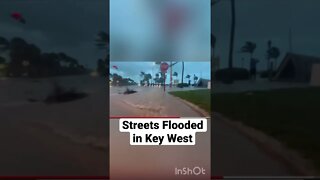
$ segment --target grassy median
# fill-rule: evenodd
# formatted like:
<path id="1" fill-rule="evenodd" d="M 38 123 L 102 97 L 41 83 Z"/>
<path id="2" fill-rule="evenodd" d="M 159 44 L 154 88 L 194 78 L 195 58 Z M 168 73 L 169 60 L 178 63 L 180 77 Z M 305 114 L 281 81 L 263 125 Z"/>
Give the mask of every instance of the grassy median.
<path id="1" fill-rule="evenodd" d="M 287 89 L 256 92 L 238 93 L 223 93 L 213 94 L 213 110 L 222 114 L 234 120 L 240 121 L 249 126 L 256 128 L 281 141 L 289 147 L 298 150 L 307 158 L 312 159 L 320 171 L 320 92 L 320 88 L 296 88 L 294 89 Z"/>
<path id="2" fill-rule="evenodd" d="M 171 92 L 169 93 L 175 96 L 179 97 L 192 103 L 198 106 L 204 110 L 208 112 L 210 112 L 211 107 L 210 104 L 211 98 L 210 94 L 210 90 L 208 89 L 204 89 L 202 90 L 181 91 L 177 91 Z"/>

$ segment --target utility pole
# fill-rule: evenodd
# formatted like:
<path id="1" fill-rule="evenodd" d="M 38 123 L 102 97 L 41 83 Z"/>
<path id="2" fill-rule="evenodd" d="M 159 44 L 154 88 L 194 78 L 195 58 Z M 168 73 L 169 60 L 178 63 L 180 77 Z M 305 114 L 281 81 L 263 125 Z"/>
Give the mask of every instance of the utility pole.
<path id="1" fill-rule="evenodd" d="M 292 29 L 290 26 L 289 31 L 289 52 L 292 53 L 293 52 L 292 45 Z"/>
<path id="2" fill-rule="evenodd" d="M 170 89 L 172 87 L 172 83 L 173 77 L 172 78 L 173 74 L 173 68 L 172 67 L 179 62 L 174 62 L 170 61 L 170 66 L 169 64 L 170 70 Z"/>
<path id="3" fill-rule="evenodd" d="M 290 14 L 289 21 L 290 25 L 289 26 L 289 35 L 288 39 L 289 43 L 288 41 L 289 45 L 289 53 L 292 53 L 293 52 L 292 41 L 292 25 L 294 21 L 292 19 L 293 14 L 293 10 L 292 3 L 287 4 L 289 5 L 289 14 L 290 12 L 289 16 Z"/>
<path id="4" fill-rule="evenodd" d="M 234 44 L 235 28 L 236 21 L 235 10 L 235 0 L 231 0 L 231 26 L 229 48 L 229 55 L 228 66 L 230 69 L 233 68 L 233 56 Z"/>
<path id="5" fill-rule="evenodd" d="M 172 61 L 170 61 L 170 88 L 172 88 Z"/>

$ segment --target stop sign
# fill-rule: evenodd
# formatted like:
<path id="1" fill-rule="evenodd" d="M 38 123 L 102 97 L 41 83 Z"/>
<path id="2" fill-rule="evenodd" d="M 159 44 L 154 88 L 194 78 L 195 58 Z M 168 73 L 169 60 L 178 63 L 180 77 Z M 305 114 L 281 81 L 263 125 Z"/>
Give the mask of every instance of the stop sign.
<path id="1" fill-rule="evenodd" d="M 160 66 L 161 72 L 166 72 L 168 70 L 169 66 L 168 64 L 164 62 L 163 64 L 162 62 Z"/>
<path id="2" fill-rule="evenodd" d="M 163 64 L 162 62 L 160 66 L 161 72 L 166 72 L 168 70 L 169 66 L 168 64 L 164 62 Z"/>

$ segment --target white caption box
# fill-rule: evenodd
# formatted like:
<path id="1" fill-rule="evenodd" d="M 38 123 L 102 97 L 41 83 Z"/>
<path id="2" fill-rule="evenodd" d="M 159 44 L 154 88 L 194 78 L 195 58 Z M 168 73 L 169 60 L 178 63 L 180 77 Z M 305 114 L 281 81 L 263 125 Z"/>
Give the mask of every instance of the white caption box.
<path id="1" fill-rule="evenodd" d="M 207 118 L 121 118 L 119 122 L 119 128 L 120 132 L 130 132 L 130 145 L 196 145 L 196 132 L 207 132 Z"/>

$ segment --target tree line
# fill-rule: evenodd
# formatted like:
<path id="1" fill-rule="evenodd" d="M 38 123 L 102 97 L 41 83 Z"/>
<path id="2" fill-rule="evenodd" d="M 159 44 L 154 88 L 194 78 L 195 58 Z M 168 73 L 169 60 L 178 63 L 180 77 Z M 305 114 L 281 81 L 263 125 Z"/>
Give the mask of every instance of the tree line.
<path id="1" fill-rule="evenodd" d="M 274 71 L 277 67 L 278 63 L 277 61 L 280 55 L 280 50 L 278 47 L 274 46 L 272 46 L 272 42 L 270 39 L 267 44 L 268 46 L 266 52 L 266 56 L 267 62 L 266 71 Z M 256 43 L 249 41 L 248 41 L 241 47 L 240 51 L 241 53 L 245 53 L 249 54 L 250 57 L 249 58 L 250 62 L 252 60 L 259 61 L 259 60 L 253 57 L 253 55 L 257 47 Z M 242 65 L 243 67 L 243 63 L 242 61 Z"/>
<path id="2" fill-rule="evenodd" d="M 137 85 L 137 83 L 133 80 L 130 78 L 125 78 L 120 75 L 116 73 L 111 74 L 111 73 L 109 74 L 110 80 L 110 84 L 113 86 L 122 86 Z"/>
<path id="3" fill-rule="evenodd" d="M 5 37 L 0 37 L 0 54 L 8 54 L 8 59 L 0 55 L 0 64 L 5 65 L 5 75 L 11 77 L 43 77 L 65 75 L 69 75 L 82 74 L 87 73 L 87 69 L 82 65 L 78 63 L 77 59 L 74 58 L 62 52 L 57 53 L 53 52 L 49 53 L 42 52 L 40 48 L 35 45 L 36 44 L 29 43 L 25 40 L 19 37 L 15 37 L 8 41 Z"/>
<path id="4" fill-rule="evenodd" d="M 165 74 L 160 72 L 155 74 L 153 78 L 150 73 L 146 73 L 142 71 L 140 73 L 141 80 L 140 81 L 141 86 L 142 85 L 148 85 L 146 86 L 155 85 L 164 85 L 166 79 Z M 190 86 L 191 84 L 191 74 L 190 76 L 189 74 L 184 77 L 187 79 L 188 79 L 188 81 L 187 85 Z M 193 85 L 194 83 L 195 85 L 199 78 L 195 75 L 194 74 L 193 81 Z M 173 72 L 172 76 L 175 77 L 178 81 L 178 74 L 177 72 Z"/>

